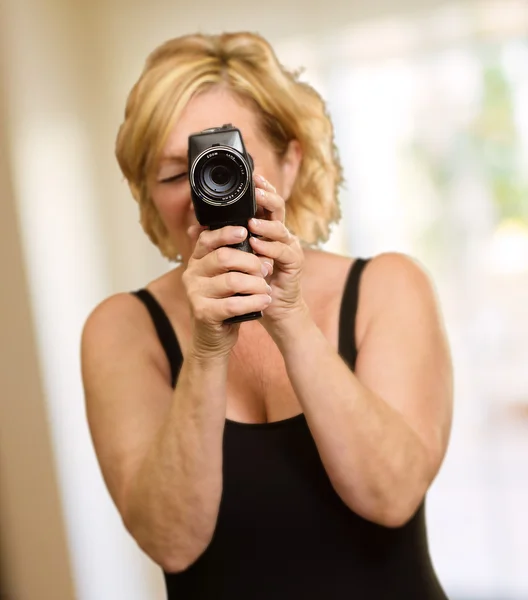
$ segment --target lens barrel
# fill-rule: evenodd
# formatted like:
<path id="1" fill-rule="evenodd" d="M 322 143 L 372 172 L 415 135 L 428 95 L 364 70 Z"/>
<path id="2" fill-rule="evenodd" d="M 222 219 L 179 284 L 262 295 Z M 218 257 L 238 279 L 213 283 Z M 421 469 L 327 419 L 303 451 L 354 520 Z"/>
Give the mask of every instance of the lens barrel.
<path id="1" fill-rule="evenodd" d="M 199 155 L 191 166 L 190 181 L 194 191 L 203 201 L 215 206 L 224 206 L 234 203 L 244 195 L 249 185 L 250 169 L 244 157 L 231 148 L 218 146 L 207 150 Z"/>

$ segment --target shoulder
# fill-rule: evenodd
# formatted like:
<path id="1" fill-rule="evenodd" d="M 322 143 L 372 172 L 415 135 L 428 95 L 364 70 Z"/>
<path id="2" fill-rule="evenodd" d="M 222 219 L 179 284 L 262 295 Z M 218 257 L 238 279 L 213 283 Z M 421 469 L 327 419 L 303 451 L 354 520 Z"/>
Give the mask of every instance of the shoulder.
<path id="1" fill-rule="evenodd" d="M 132 334 L 142 328 L 141 326 L 146 322 L 145 315 L 145 310 L 142 306 L 141 302 L 131 293 L 118 293 L 105 299 L 96 306 L 88 316 L 84 324 L 82 336 L 83 342 L 89 342 L 120 332 L 128 331 Z"/>
<path id="2" fill-rule="evenodd" d="M 356 262 L 360 260 L 368 261 L 361 275 L 360 293 L 368 298 L 368 303 L 371 307 L 388 301 L 388 292 L 402 296 L 410 294 L 417 294 L 430 295 L 433 291 L 433 285 L 432 278 L 426 267 L 415 258 L 401 252 L 385 252 L 369 258 L 356 258 L 320 251 L 313 251 L 307 254 L 308 272 L 310 279 L 320 286 L 322 282 L 329 285 L 333 281 L 339 289 Z"/>
<path id="3" fill-rule="evenodd" d="M 131 292 L 123 292 L 112 295 L 100 302 L 91 312 L 86 319 L 83 330 L 83 340 L 111 336 L 116 334 L 130 336 L 143 335 L 154 330 L 151 318 L 143 302 Z M 164 307 L 171 308 L 171 304 L 177 295 L 178 287 L 175 283 L 182 277 L 175 268 L 147 284 L 144 288 L 151 292 L 159 302 L 160 298 Z"/>
<path id="4" fill-rule="evenodd" d="M 414 339 L 420 347 L 425 347 L 425 339 L 433 341 L 438 348 L 447 348 L 446 329 L 436 290 L 429 272 L 417 259 L 403 253 L 389 252 L 371 258 L 365 268 L 360 286 L 357 325 L 358 348 L 366 344 L 373 346 L 373 340 L 380 344 L 404 343 L 412 344 Z"/>
<path id="5" fill-rule="evenodd" d="M 426 302 L 436 302 L 436 292 L 431 275 L 423 264 L 415 258 L 403 253 L 395 252 L 387 252 L 372 257 L 366 266 L 362 278 L 362 290 L 368 297 L 368 303 L 373 314 L 399 303 L 405 303 L 410 311 L 418 304 Z"/>
<path id="6" fill-rule="evenodd" d="M 162 357 L 159 352 L 154 326 L 148 312 L 142 302 L 131 293 L 118 293 L 103 300 L 91 311 L 84 324 L 81 337 L 81 364 L 84 376 L 101 369 L 109 361 L 117 365 L 123 360 L 134 355 L 145 357 L 150 355 L 155 363 L 163 365 Z"/>
<path id="7" fill-rule="evenodd" d="M 442 325 L 436 293 L 431 276 L 424 265 L 415 258 L 401 252 L 386 252 L 370 257 L 349 259 L 347 274 L 358 261 L 367 260 L 358 282 L 358 300 L 355 322 L 355 335 L 359 349 L 369 333 L 380 332 L 384 335 L 389 333 L 393 327 L 403 323 L 408 327 L 420 322 L 431 324 L 435 322 Z"/>

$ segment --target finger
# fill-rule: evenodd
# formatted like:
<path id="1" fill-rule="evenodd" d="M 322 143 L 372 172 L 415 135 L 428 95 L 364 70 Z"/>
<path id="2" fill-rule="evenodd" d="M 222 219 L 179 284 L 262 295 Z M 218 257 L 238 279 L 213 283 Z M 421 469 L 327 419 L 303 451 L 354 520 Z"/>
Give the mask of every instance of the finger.
<path id="1" fill-rule="evenodd" d="M 289 231 L 283 223 L 279 221 L 272 221 L 253 218 L 248 222 L 248 226 L 251 232 L 257 235 L 265 238 L 269 241 L 278 241 L 287 244 L 291 241 L 292 237 Z"/>
<path id="2" fill-rule="evenodd" d="M 227 247 L 220 247 L 206 255 L 201 262 L 200 269 L 202 275 L 206 277 L 211 277 L 232 271 L 237 271 L 251 275 L 262 277 L 267 276 L 267 268 L 265 268 L 259 258 L 253 253 Z"/>
<path id="3" fill-rule="evenodd" d="M 256 202 L 258 207 L 270 213 L 270 219 L 284 222 L 285 218 L 285 203 L 281 196 L 275 193 L 260 188 L 256 188 Z"/>
<path id="4" fill-rule="evenodd" d="M 274 263 L 273 259 L 263 256 L 257 255 L 260 261 L 262 266 L 266 269 L 266 273 L 263 277 L 268 277 L 273 273 Z"/>
<path id="5" fill-rule="evenodd" d="M 257 209 L 255 215 L 256 219 L 257 218 L 268 220 L 271 220 L 272 216 L 271 211 L 267 210 L 261 206 L 257 205 Z"/>
<path id="6" fill-rule="evenodd" d="M 233 244 L 237 244 L 244 240 L 247 236 L 248 232 L 246 228 L 237 226 L 228 226 L 214 230 L 203 230 L 199 235 L 194 249 L 193 256 L 194 259 L 201 259 L 218 248 Z"/>
<path id="7" fill-rule="evenodd" d="M 207 279 L 207 289 L 204 290 L 204 294 L 208 297 L 220 299 L 239 294 L 251 295 L 256 294 L 271 294 L 271 288 L 260 274 L 257 276 L 250 275 L 240 272 L 232 271 Z"/>
<path id="8" fill-rule="evenodd" d="M 268 213 L 270 219 L 275 220 L 284 221 L 285 215 L 285 201 L 277 192 L 274 186 L 268 182 L 265 178 L 260 175 L 255 175 L 254 179 L 255 183 L 255 191 L 257 206 L 257 216 L 266 218 Z"/>
<path id="9" fill-rule="evenodd" d="M 290 234 L 291 240 L 289 244 L 276 241 L 267 241 L 263 239 L 255 237 L 250 237 L 250 243 L 255 253 L 273 259 L 275 264 L 285 266 L 297 264 L 299 262 L 298 251 L 294 243 L 296 238 Z"/>
<path id="10" fill-rule="evenodd" d="M 276 193 L 276 188 L 261 175 L 257 173 L 254 177 L 255 184 L 259 187 L 263 188 L 265 191 L 269 191 L 273 193 Z"/>
<path id="11" fill-rule="evenodd" d="M 198 320 L 216 323 L 221 323 L 225 320 L 232 317 L 265 310 L 273 300 L 269 294 L 254 294 L 245 296 L 232 296 L 221 299 L 217 299 L 203 298 L 198 305 L 193 308 L 194 315 Z"/>

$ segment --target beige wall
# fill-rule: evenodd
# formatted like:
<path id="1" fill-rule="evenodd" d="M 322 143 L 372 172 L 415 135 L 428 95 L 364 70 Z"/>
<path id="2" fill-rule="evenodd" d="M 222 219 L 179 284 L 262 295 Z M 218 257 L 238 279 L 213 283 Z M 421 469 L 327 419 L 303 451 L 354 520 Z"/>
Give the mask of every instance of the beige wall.
<path id="1" fill-rule="evenodd" d="M 47 416 L 47 409 L 40 378 L 35 343 L 27 282 L 23 263 L 17 218 L 6 153 L 5 117 L 4 106 L 0 103 L 0 196 L 1 200 L 0 237 L 1 282 L 0 303 L 0 550 L 2 581 L 0 590 L 8 600 L 74 600 L 74 593 L 70 573 L 68 552 Z"/>

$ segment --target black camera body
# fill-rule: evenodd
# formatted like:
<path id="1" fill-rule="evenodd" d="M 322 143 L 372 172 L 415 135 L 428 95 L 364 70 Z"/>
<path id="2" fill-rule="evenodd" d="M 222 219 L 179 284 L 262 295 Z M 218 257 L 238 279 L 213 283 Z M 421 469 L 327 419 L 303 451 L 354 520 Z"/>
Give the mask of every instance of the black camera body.
<path id="1" fill-rule="evenodd" d="M 191 189 L 191 196 L 197 219 L 201 225 L 207 226 L 211 229 L 217 229 L 229 225 L 236 225 L 246 227 L 249 219 L 255 216 L 257 210 L 253 177 L 253 160 L 246 150 L 240 130 L 229 124 L 219 127 L 211 128 L 189 136 L 188 149 L 189 180 Z M 226 322 L 233 323 L 260 318 L 262 314 L 260 311 L 227 319 Z M 230 246 L 243 251 L 253 253 L 249 240 L 249 234 L 243 242 Z"/>
<path id="2" fill-rule="evenodd" d="M 202 224 L 214 229 L 228 225 L 240 225 L 247 226 L 247 221 L 256 215 L 255 191 L 253 181 L 253 162 L 251 156 L 246 151 L 240 131 L 229 124 L 221 127 L 208 129 L 189 137 L 188 153 L 189 175 L 192 198 L 197 219 Z"/>

